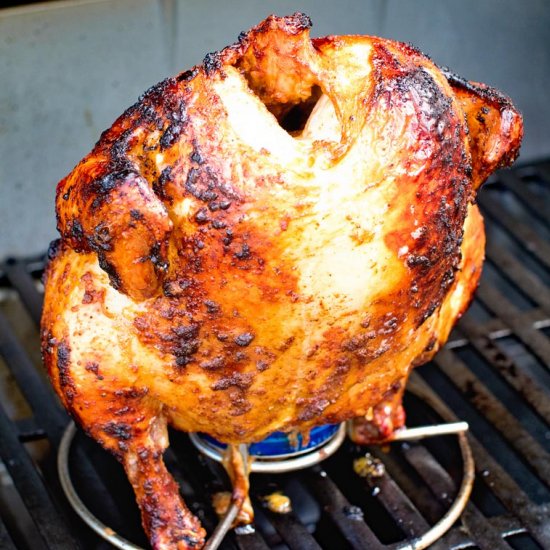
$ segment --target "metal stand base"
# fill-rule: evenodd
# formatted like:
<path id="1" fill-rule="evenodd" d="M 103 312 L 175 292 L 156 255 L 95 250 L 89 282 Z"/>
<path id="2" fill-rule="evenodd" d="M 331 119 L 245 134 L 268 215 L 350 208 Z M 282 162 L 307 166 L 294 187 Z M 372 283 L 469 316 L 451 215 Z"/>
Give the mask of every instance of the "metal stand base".
<path id="1" fill-rule="evenodd" d="M 250 457 L 253 459 L 250 466 L 250 471 L 254 473 L 283 473 L 293 471 L 310 467 L 320 462 L 335 453 L 344 441 L 346 434 L 346 426 L 343 422 L 335 434 L 326 442 L 321 446 L 298 456 L 286 458 L 278 460 L 272 458 L 254 457 Z M 222 462 L 223 455 L 218 448 L 210 444 L 192 432 L 189 437 L 197 449 L 210 458 L 218 462 Z"/>
<path id="2" fill-rule="evenodd" d="M 446 424 L 399 430 L 391 440 L 395 441 L 411 440 L 442 435 L 457 434 L 463 462 L 463 477 L 457 496 L 448 511 L 434 526 L 421 536 L 405 542 L 401 545 L 395 546 L 395 550 L 415 549 L 420 550 L 428 547 L 447 532 L 460 516 L 466 505 L 473 486 L 474 476 L 474 463 L 472 453 L 465 433 L 469 426 L 463 422 L 455 422 Z M 142 550 L 142 548 L 133 544 L 113 531 L 89 511 L 80 498 L 71 480 L 69 468 L 69 449 L 78 430 L 72 421 L 66 428 L 59 448 L 57 464 L 61 485 L 70 503 L 76 512 L 91 529 L 114 546 L 122 550 Z M 346 434 L 346 427 L 343 423 L 336 434 L 321 448 L 316 449 L 308 454 L 279 461 L 255 459 L 251 464 L 251 472 L 280 473 L 310 467 L 331 455 L 341 446 Z M 233 503 L 219 523 L 213 535 L 206 544 L 205 549 L 215 550 L 229 531 L 238 512 L 238 507 Z M 190 434 L 192 440 L 199 450 L 214 460 L 221 461 L 222 457 L 219 450 L 209 446 L 199 439 Z M 412 391 L 418 395 L 419 391 Z"/>

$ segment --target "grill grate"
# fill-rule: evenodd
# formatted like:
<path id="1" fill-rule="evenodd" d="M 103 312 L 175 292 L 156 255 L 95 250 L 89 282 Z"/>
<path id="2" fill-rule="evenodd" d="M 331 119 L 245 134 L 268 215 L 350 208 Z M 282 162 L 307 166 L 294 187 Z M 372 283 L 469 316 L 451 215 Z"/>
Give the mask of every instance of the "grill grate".
<path id="1" fill-rule="evenodd" d="M 427 403 L 408 393 L 405 402 L 410 426 L 462 419 L 470 423 L 469 441 L 473 451 L 477 475 L 472 496 L 460 520 L 432 549 L 550 548 L 550 162 L 524 166 L 496 174 L 478 199 L 486 220 L 488 238 L 486 267 L 475 302 L 434 361 L 414 371 L 410 383 L 428 396 Z M 231 533 L 221 547 L 240 550 L 344 548 L 394 549 L 411 547 L 407 541 L 420 535 L 441 518 L 458 492 L 462 469 L 457 439 L 447 436 L 412 444 L 394 443 L 387 449 L 372 448 L 368 451 L 385 463 L 386 473 L 382 478 L 360 479 L 352 470 L 352 461 L 366 452 L 347 441 L 334 457 L 309 470 L 274 476 L 252 476 L 252 498 L 257 514 L 254 534 Z M 110 546 L 94 534 L 70 510 L 61 491 L 55 468 L 55 453 L 68 420 L 31 353 L 36 350 L 42 298 L 38 281 L 44 258 L 7 261 L 0 266 L 0 375 L 12 377 L 32 412 L 15 421 L 6 399 L 0 405 L 0 474 L 0 548 L 73 548 L 106 549 Z M 71 471 L 84 503 L 105 523 L 136 544 L 146 546 L 131 488 L 118 464 L 92 441 L 78 434 L 71 452 Z M 229 487 L 221 466 L 197 454 L 186 435 L 173 432 L 165 460 L 181 486 L 182 494 L 210 533 L 218 522 L 210 502 L 211 494 Z M 264 497 L 279 489 L 292 499 L 293 513 L 277 515 L 263 506 Z M 20 300 L 33 327 L 31 341 L 15 329 L 23 316 L 9 305 Z M 48 446 L 38 457 L 32 447 L 38 443 Z"/>

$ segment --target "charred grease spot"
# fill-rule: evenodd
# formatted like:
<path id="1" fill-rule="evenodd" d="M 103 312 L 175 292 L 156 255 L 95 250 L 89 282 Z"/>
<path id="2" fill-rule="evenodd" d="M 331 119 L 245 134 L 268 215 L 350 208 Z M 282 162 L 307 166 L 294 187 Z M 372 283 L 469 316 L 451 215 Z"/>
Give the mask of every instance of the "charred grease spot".
<path id="1" fill-rule="evenodd" d="M 183 131 L 183 123 L 179 122 L 172 122 L 167 128 L 164 132 L 159 141 L 161 150 L 167 149 L 176 143 Z"/>
<path id="2" fill-rule="evenodd" d="M 203 303 L 206 307 L 208 313 L 212 315 L 220 313 L 221 309 L 220 305 L 216 302 L 211 300 L 207 300 Z"/>
<path id="3" fill-rule="evenodd" d="M 225 390 L 231 387 L 235 387 L 241 389 L 246 389 L 250 387 L 253 381 L 254 377 L 254 373 L 233 373 L 231 376 L 223 378 L 211 385 L 211 389 L 215 391 Z"/>
<path id="4" fill-rule="evenodd" d="M 51 332 L 43 329 L 41 332 L 41 337 L 43 349 L 44 353 L 51 355 L 55 349 L 55 347 L 57 344 L 57 340 Z"/>
<path id="5" fill-rule="evenodd" d="M 302 12 L 296 12 L 291 16 L 291 20 L 295 27 L 297 33 L 310 29 L 312 26 L 312 22 L 309 16 Z"/>
<path id="6" fill-rule="evenodd" d="M 92 373 L 97 376 L 99 373 L 99 364 L 96 362 L 87 362 L 85 365 L 85 370 Z"/>
<path id="7" fill-rule="evenodd" d="M 173 181 L 172 171 L 172 167 L 170 166 L 163 169 L 159 176 L 157 180 L 153 182 L 153 190 L 158 197 L 165 200 L 170 200 L 166 192 L 166 186 Z"/>
<path id="8" fill-rule="evenodd" d="M 241 249 L 237 250 L 234 254 L 234 257 L 240 260 L 246 260 L 250 258 L 251 257 L 251 253 L 249 245 L 247 243 L 243 243 L 240 248 Z"/>
<path id="9" fill-rule="evenodd" d="M 232 387 L 228 389 L 228 394 L 231 404 L 231 408 L 228 415 L 235 417 L 244 415 L 252 409 L 252 405 L 246 398 L 246 389 L 236 387 Z"/>
<path id="10" fill-rule="evenodd" d="M 206 75 L 210 76 L 220 70 L 222 65 L 221 60 L 221 56 L 219 52 L 213 52 L 206 54 L 203 61 L 203 65 Z"/>
<path id="11" fill-rule="evenodd" d="M 149 389 L 147 387 L 139 388 L 133 387 L 116 390 L 114 393 L 117 398 L 124 400 L 133 399 L 131 400 L 139 399 L 143 397 L 149 393 Z"/>
<path id="12" fill-rule="evenodd" d="M 181 295 L 183 290 L 180 286 L 177 281 L 172 280 L 164 281 L 162 286 L 164 295 L 169 298 L 175 298 Z"/>
<path id="13" fill-rule="evenodd" d="M 234 340 L 235 344 L 241 347 L 247 347 L 254 339 L 255 335 L 249 332 L 247 332 L 237 336 Z"/>
<path id="14" fill-rule="evenodd" d="M 177 142 L 187 126 L 188 118 L 186 104 L 182 97 L 175 90 L 171 97 L 171 101 L 166 101 L 164 106 L 169 123 L 167 127 L 164 131 L 159 141 L 161 150 L 167 149 Z"/>
<path id="15" fill-rule="evenodd" d="M 171 328 L 171 334 L 164 336 L 164 340 L 175 359 L 176 366 L 180 367 L 184 367 L 193 360 L 194 354 L 199 350 L 200 342 L 198 339 L 200 328 L 198 324 L 176 326 Z"/>
<path id="16" fill-rule="evenodd" d="M 330 404 L 328 400 L 323 398 L 317 398 L 301 398 L 297 399 L 297 403 L 301 409 L 298 415 L 298 421 L 309 421 L 315 418 L 320 416 L 323 412 Z"/>
<path id="17" fill-rule="evenodd" d="M 103 427 L 103 431 L 108 435 L 118 440 L 127 441 L 132 437 L 132 426 L 126 423 L 108 422 Z"/>
<path id="18" fill-rule="evenodd" d="M 58 255 L 60 251 L 62 243 L 62 239 L 56 239 L 52 241 L 51 241 L 49 245 L 47 253 L 47 257 L 48 261 L 51 261 L 55 259 Z"/>
<path id="19" fill-rule="evenodd" d="M 91 181 L 86 190 L 86 197 L 94 197 L 91 206 L 92 210 L 96 210 L 110 200 L 110 193 L 119 186 L 131 176 L 132 172 L 126 169 L 115 171 Z"/>
<path id="20" fill-rule="evenodd" d="M 151 105 L 143 104 L 137 104 L 137 110 L 139 113 L 139 118 L 135 126 L 146 124 L 158 130 L 162 129 L 163 125 L 162 119 L 159 115 L 155 108 Z M 151 147 L 145 147 L 145 150 L 153 150 L 157 148 L 153 146 Z"/>
<path id="21" fill-rule="evenodd" d="M 107 252 L 112 250 L 111 237 L 109 229 L 105 222 L 101 222 L 95 227 L 91 236 L 89 234 L 87 237 L 88 244 L 91 250 L 97 252 L 101 250 Z"/>
<path id="22" fill-rule="evenodd" d="M 222 356 L 218 356 L 210 360 L 201 362 L 199 365 L 202 368 L 206 370 L 217 370 L 221 369 L 225 367 L 225 361 L 223 357 Z"/>
<path id="23" fill-rule="evenodd" d="M 75 384 L 70 372 L 70 347 L 63 341 L 57 345 L 57 363 L 56 363 L 59 375 L 59 383 L 69 405 L 71 405 L 77 392 Z"/>
<path id="24" fill-rule="evenodd" d="M 435 311 L 439 306 L 440 304 L 440 300 L 434 300 L 429 303 L 429 304 L 427 308 L 425 308 L 420 317 L 420 324 L 424 323 Z"/>
<path id="25" fill-rule="evenodd" d="M 214 168 L 205 164 L 193 167 L 188 171 L 185 183 L 185 190 L 200 201 L 210 204 L 218 199 L 220 194 L 234 198 L 235 194 L 229 183 L 220 181 L 220 177 Z M 226 202 L 224 199 L 222 202 Z"/>
<path id="26" fill-rule="evenodd" d="M 120 162 L 120 163 L 125 164 L 127 161 L 127 153 L 129 145 L 129 142 L 133 132 L 133 126 L 120 134 L 116 140 L 111 144 L 111 163 L 115 165 Z"/>
<path id="27" fill-rule="evenodd" d="M 341 347 L 343 351 L 355 352 L 367 349 L 370 341 L 376 338 L 376 331 L 368 331 L 370 332 L 362 333 L 358 334 L 342 342 Z"/>
<path id="28" fill-rule="evenodd" d="M 426 126 L 426 130 L 435 130 L 440 138 L 442 138 L 445 130 L 453 124 L 451 99 L 444 94 L 431 75 L 423 68 L 417 68 L 397 78 L 395 82 L 397 91 L 404 97 L 410 94 L 413 89 L 417 98 L 417 107 L 422 117 L 422 121 Z"/>
<path id="29" fill-rule="evenodd" d="M 202 208 L 198 210 L 194 216 L 194 220 L 200 225 L 205 224 L 209 221 L 208 212 L 206 208 Z"/>
<path id="30" fill-rule="evenodd" d="M 160 242 L 155 242 L 152 246 L 149 253 L 149 259 L 153 265 L 157 273 L 167 271 L 169 265 L 164 258 L 162 251 L 162 246 Z"/>
<path id="31" fill-rule="evenodd" d="M 268 369 L 270 365 L 267 361 L 261 360 L 260 360 L 256 362 L 256 367 L 258 371 L 262 372 Z"/>
<path id="32" fill-rule="evenodd" d="M 67 227 L 67 231 L 70 237 L 74 239 L 79 242 L 81 242 L 84 236 L 83 228 L 81 223 L 78 218 L 74 218 L 68 222 Z"/>
<path id="33" fill-rule="evenodd" d="M 152 86 L 147 90 L 138 98 L 138 103 L 132 107 L 139 107 L 140 104 L 145 104 L 158 105 L 163 103 L 166 92 L 169 88 L 177 88 L 176 78 L 170 77 Z"/>
<path id="34" fill-rule="evenodd" d="M 242 362 L 248 360 L 248 356 L 245 352 L 241 351 L 239 351 L 235 353 L 233 357 L 236 363 Z"/>
<path id="35" fill-rule="evenodd" d="M 429 269 L 432 265 L 432 263 L 428 257 L 423 255 L 411 255 L 413 254 L 407 256 L 407 264 L 410 268 L 419 267 L 425 271 Z"/>
<path id="36" fill-rule="evenodd" d="M 87 362 L 85 366 L 85 370 L 95 375 L 97 380 L 102 381 L 100 380 L 104 380 L 104 376 L 100 374 L 99 369 L 99 364 L 95 362 Z"/>
<path id="37" fill-rule="evenodd" d="M 81 278 L 81 280 L 85 286 L 85 290 L 82 301 L 82 304 L 91 304 L 97 302 L 103 302 L 105 293 L 105 289 L 103 288 L 98 289 L 94 287 L 92 274 L 90 272 L 86 272 Z"/>
<path id="38" fill-rule="evenodd" d="M 122 290 L 123 287 L 121 279 L 113 263 L 108 260 L 107 259 L 103 251 L 99 250 L 98 253 L 98 261 L 99 265 L 107 274 L 109 278 L 110 283 L 113 288 L 117 290 Z"/>
<path id="39" fill-rule="evenodd" d="M 234 238 L 234 235 L 232 230 L 230 229 L 226 229 L 225 236 L 222 240 L 222 242 L 225 246 L 229 246 L 232 242 Z"/>
<path id="40" fill-rule="evenodd" d="M 390 313 L 385 317 L 389 317 L 383 323 L 383 327 L 380 331 L 381 334 L 387 335 L 392 333 L 396 331 L 398 327 L 398 318 Z"/>
<path id="41" fill-rule="evenodd" d="M 215 229 L 223 229 L 227 227 L 227 223 L 225 221 L 217 219 L 216 219 L 212 221 L 212 227 Z"/>
<path id="42" fill-rule="evenodd" d="M 176 78 L 177 83 L 178 82 L 188 82 L 194 78 L 199 73 L 198 68 L 195 67 L 191 69 L 183 72 L 179 74 Z"/>
<path id="43" fill-rule="evenodd" d="M 195 164 L 201 165 L 205 163 L 206 162 L 202 154 L 199 146 L 196 141 L 195 139 L 193 142 L 193 151 L 190 157 L 191 161 L 197 163 Z"/>

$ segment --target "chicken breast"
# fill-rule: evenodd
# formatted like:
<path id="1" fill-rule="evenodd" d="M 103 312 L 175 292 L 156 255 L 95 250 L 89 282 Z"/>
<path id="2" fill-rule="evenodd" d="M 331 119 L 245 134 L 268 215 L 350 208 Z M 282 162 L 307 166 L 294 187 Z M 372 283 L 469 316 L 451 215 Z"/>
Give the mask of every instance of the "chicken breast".
<path id="1" fill-rule="evenodd" d="M 367 36 L 309 38 L 310 19 L 299 13 L 287 18 L 270 17 L 221 52 L 207 55 L 203 64 L 152 87 L 105 132 L 91 153 L 58 185 L 56 202 L 60 239 L 51 249 L 42 326 L 44 360 L 56 390 L 77 422 L 122 462 L 135 491 L 153 548 L 200 547 L 205 533 L 181 500 L 175 483 L 162 463 L 167 424 L 188 432 L 202 431 L 232 445 L 260 440 L 276 430 L 291 431 L 357 418 L 353 435 L 361 443 L 386 438 L 404 422 L 400 401 L 410 369 L 432 357 L 470 301 L 480 274 L 484 251 L 483 223 L 474 201 L 477 188 L 492 171 L 515 160 L 523 132 L 521 118 L 509 99 L 489 87 L 464 81 L 437 66 L 409 45 Z"/>

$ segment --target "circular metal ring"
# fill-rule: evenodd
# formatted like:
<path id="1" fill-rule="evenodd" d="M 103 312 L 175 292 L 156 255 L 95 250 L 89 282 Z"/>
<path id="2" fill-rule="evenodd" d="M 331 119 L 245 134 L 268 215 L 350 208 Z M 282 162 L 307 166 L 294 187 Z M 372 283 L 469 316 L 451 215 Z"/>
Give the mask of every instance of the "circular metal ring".
<path id="1" fill-rule="evenodd" d="M 71 421 L 68 425 L 61 440 L 58 452 L 57 465 L 60 482 L 67 498 L 75 511 L 87 525 L 101 537 L 120 550 L 143 550 L 143 548 L 132 543 L 119 535 L 103 523 L 87 508 L 78 495 L 70 477 L 69 466 L 69 453 L 72 442 L 77 432 L 76 425 Z"/>

